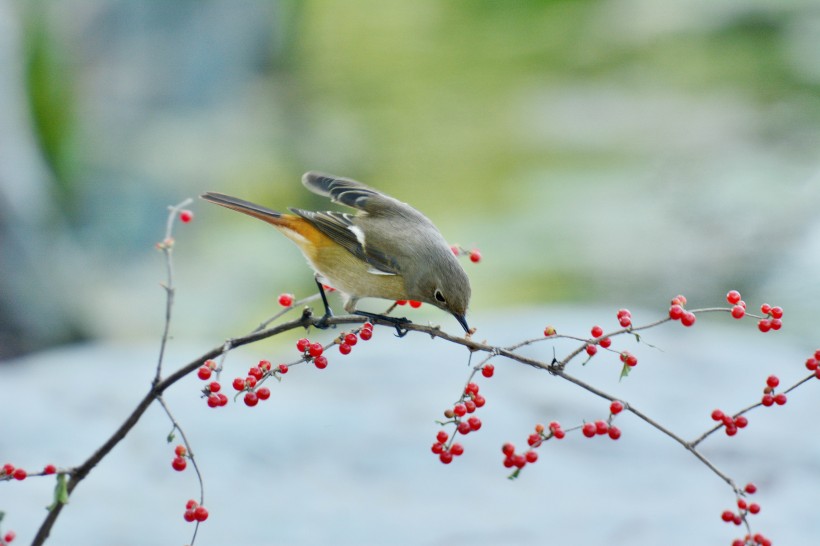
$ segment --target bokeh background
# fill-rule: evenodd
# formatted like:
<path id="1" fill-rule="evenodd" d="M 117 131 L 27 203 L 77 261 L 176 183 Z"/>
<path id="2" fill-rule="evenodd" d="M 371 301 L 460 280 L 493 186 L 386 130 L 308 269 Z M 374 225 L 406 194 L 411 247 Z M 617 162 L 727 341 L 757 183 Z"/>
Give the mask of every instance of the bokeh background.
<path id="1" fill-rule="evenodd" d="M 0 455 L 21 463 L 46 452 L 73 465 L 103 439 L 147 385 L 163 318 L 163 260 L 153 245 L 162 238 L 167 206 L 212 189 L 277 207 L 326 207 L 298 183 L 303 171 L 315 169 L 360 179 L 424 210 L 451 242 L 482 249 L 484 261 L 466 266 L 473 282 L 472 323 L 492 342 L 536 336 L 547 322 L 574 327 L 579 335 L 623 305 L 662 314 L 671 296 L 683 292 L 695 307 L 718 304 L 729 287 L 739 289 L 751 305 L 766 300 L 786 307 L 786 329 L 765 340 L 779 357 L 763 358 L 734 324 L 703 320 L 722 333 L 682 342 L 673 328 L 657 361 L 697 367 L 657 402 L 695 402 L 702 416 L 748 376 L 735 408 L 750 401 L 776 361 L 798 378 L 800 361 L 817 346 L 820 238 L 820 6 L 814 1 L 749 0 L 423 1 L 250 1 L 0 0 L 0 359 Z M 361 376 L 314 377 L 303 387 L 319 416 L 280 399 L 278 429 L 266 432 L 271 410 L 234 439 L 216 468 L 250 465 L 267 510 L 286 503 L 294 511 L 257 534 L 231 535 L 227 530 L 258 504 L 253 496 L 241 511 L 207 524 L 200 543 L 351 543 L 542 543 L 537 518 L 598 496 L 596 481 L 550 491 L 550 465 L 517 492 L 503 481 L 495 452 L 472 468 L 480 475 L 481 533 L 455 534 L 440 497 L 452 495 L 467 519 L 477 508 L 462 493 L 475 473 L 433 469 L 427 456 L 411 452 L 434 436 L 432 420 L 464 376 L 461 352 L 375 340 L 373 355 L 401 354 L 394 368 L 383 370 L 384 359 L 362 355 Z M 196 200 L 193 223 L 176 228 L 177 302 L 171 365 L 187 361 L 225 338 L 241 334 L 275 311 L 278 293 L 310 294 L 313 280 L 296 248 L 265 225 Z M 682 544 L 697 531 L 710 543 L 732 536 L 717 517 L 731 498 L 706 475 L 680 503 L 725 495 L 700 518 L 658 508 L 658 476 L 680 467 L 672 463 L 605 485 L 631 504 L 649 502 L 653 512 L 626 519 L 599 507 L 552 521 L 549 533 L 567 543 Z M 114 511 L 99 543 L 184 543 L 187 530 L 174 515 L 151 513 L 170 492 L 189 498 L 193 485 L 169 485 L 161 438 L 149 425 L 122 449 L 128 471 L 99 478 L 112 490 L 88 491 L 88 515 L 103 510 L 98 499 L 117 491 L 140 508 L 129 514 Z M 571 394 L 558 394 L 511 370 L 508 380 L 509 425 L 497 425 L 498 441 L 525 437 L 529 424 L 567 410 L 567 419 L 596 418 L 577 411 Z M 400 421 L 422 438 L 404 437 L 371 415 L 345 414 L 345 391 L 319 396 L 338 383 L 366 398 L 372 411 L 386 401 L 382 389 L 356 390 L 362 383 L 389 385 L 401 380 L 413 383 L 413 393 L 391 392 L 388 401 L 407 408 Z M 351 482 L 333 493 L 304 486 L 315 467 L 276 467 L 276 459 L 311 452 L 321 476 Z M 624 469 L 626 455 L 584 448 L 562 463 L 580 474 L 609 457 Z M 28 536 L 26 510 L 13 510 L 26 484 L 3 485 L 0 503 L 23 536 Z M 441 488 L 375 498 L 364 484 L 381 481 L 388 496 L 409 473 Z M 254 454 L 247 440 L 260 434 L 300 445 L 298 452 Z M 791 483 L 818 476 L 816 444 L 786 452 L 807 454 Z M 237 359 L 237 370 L 260 352 L 273 359 L 291 348 L 291 339 L 271 341 Z M 117 485 L 151 467 L 142 457 L 157 457 L 154 489 Z M 196 400 L 187 417 L 196 426 L 237 426 L 241 411 L 215 425 Z M 345 442 L 369 442 L 367 458 L 352 449 L 349 464 L 325 460 Z M 636 395 L 669 387 L 672 366 L 634 386 Z M 310 526 L 310 492 L 323 498 L 327 535 Z M 650 434 L 630 455 L 654 460 L 663 441 Z M 60 543 L 71 543 L 72 516 L 81 530 L 83 510 L 66 511 Z M 171 519 L 157 536 L 135 538 L 135 525 Z M 412 317 L 457 329 L 455 321 L 423 308 Z M 762 458 L 760 451 L 745 452 L 733 444 L 725 461 Z M 794 520 L 780 530 L 799 542 L 809 531 Z M 347 415 L 329 429 L 316 428 L 326 410 Z M 89 396 L 87 378 L 101 375 L 109 391 Z M 88 441 L 66 452 L 79 422 Z M 240 527 L 257 529 L 272 518 L 266 512 Z M 102 403 L 111 408 L 112 422 L 95 422 Z M 218 497 L 242 497 L 227 479 Z M 637 499 L 628 494 L 639 480 L 650 488 Z M 703 361 L 737 370 L 703 372 Z M 783 487 L 781 499 L 812 496 Z M 680 424 L 701 431 L 707 424 L 687 418 Z M 30 501 L 40 507 L 49 494 L 35 491 Z M 511 503 L 492 511 L 494 494 Z M 604 522 L 598 535 L 584 520 Z M 194 397 L 195 381 L 178 403 Z M 280 478 L 293 486 L 276 494 Z"/>

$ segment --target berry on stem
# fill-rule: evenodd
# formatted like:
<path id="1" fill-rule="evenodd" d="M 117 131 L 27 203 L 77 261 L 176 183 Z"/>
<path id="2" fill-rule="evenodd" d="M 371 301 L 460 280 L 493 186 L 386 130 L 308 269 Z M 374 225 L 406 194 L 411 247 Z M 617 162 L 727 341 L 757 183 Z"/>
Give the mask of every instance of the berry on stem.
<path id="1" fill-rule="evenodd" d="M 179 212 L 179 218 L 182 223 L 188 223 L 192 221 L 194 216 L 193 212 L 187 209 L 184 209 Z"/>
<path id="2" fill-rule="evenodd" d="M 293 305 L 294 299 L 294 294 L 284 293 L 279 295 L 278 299 L 278 303 L 283 307 L 289 307 Z"/>

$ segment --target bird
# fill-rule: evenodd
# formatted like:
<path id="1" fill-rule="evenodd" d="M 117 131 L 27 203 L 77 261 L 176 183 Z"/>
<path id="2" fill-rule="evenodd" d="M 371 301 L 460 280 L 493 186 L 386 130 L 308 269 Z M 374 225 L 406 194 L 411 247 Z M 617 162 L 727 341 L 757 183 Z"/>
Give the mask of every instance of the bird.
<path id="1" fill-rule="evenodd" d="M 411 322 L 405 318 L 388 317 L 360 310 L 356 306 L 362 298 L 378 298 L 395 301 L 412 300 L 428 303 L 451 314 L 469 335 L 471 330 L 465 317 L 472 293 L 469 278 L 442 234 L 426 216 L 408 204 L 355 180 L 313 171 L 303 174 L 302 183 L 309 191 L 356 210 L 355 213 L 332 211 L 313 211 L 289 207 L 290 215 L 251 202 L 217 192 L 207 192 L 201 195 L 204 200 L 262 220 L 270 224 L 296 244 L 313 270 L 325 307 L 325 314 L 317 325 L 324 328 L 332 314 L 324 293 L 323 282 L 343 294 L 345 312 L 383 319 L 395 325 L 399 336 L 406 334 L 401 325 Z"/>

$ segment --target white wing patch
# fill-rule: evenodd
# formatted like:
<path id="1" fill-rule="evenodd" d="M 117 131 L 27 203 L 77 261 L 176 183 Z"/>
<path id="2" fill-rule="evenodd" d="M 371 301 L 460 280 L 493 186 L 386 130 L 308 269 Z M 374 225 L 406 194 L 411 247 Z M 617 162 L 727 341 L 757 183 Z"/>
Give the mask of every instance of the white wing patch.
<path id="1" fill-rule="evenodd" d="M 365 239 L 365 235 L 363 231 L 357 226 L 350 224 L 348 228 L 355 236 L 357 240 L 364 250 L 366 246 Z"/>
<path id="2" fill-rule="evenodd" d="M 368 273 L 376 275 L 383 275 L 388 276 L 397 275 L 394 273 L 385 271 L 375 268 L 370 267 L 372 268 L 368 269 Z"/>

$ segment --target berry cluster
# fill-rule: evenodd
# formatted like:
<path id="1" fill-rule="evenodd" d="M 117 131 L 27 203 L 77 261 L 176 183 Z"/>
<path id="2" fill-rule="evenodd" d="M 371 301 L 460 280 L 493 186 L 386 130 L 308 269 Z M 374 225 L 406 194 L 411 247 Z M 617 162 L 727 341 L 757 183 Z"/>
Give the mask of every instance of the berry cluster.
<path id="1" fill-rule="evenodd" d="M 748 425 L 748 420 L 745 416 L 741 415 L 734 416 L 726 414 L 721 409 L 715 409 L 711 414 L 712 419 L 721 423 L 725 428 L 725 433 L 729 436 L 733 436 L 737 433 L 739 429 L 744 428 Z"/>
<path id="2" fill-rule="evenodd" d="M 187 501 L 184 516 L 185 521 L 190 522 L 203 522 L 209 518 L 209 512 L 205 507 L 200 505 L 194 500 L 192 499 Z"/>
<path id="3" fill-rule="evenodd" d="M 617 313 L 617 318 L 620 325 L 625 328 L 628 328 L 632 326 L 632 319 L 631 312 L 627 309 L 619 309 Z"/>
<path id="4" fill-rule="evenodd" d="M 405 306 L 403 305 L 408 305 L 413 308 L 419 308 L 422 304 L 422 302 L 414 300 L 396 300 L 396 305 Z"/>
<path id="5" fill-rule="evenodd" d="M 486 400 L 483 395 L 479 394 L 479 386 L 473 382 L 468 382 L 458 402 L 443 412 L 444 416 L 449 420 L 441 423 L 442 425 L 453 424 L 458 434 L 465 435 L 479 430 L 482 426 L 481 420 L 473 415 L 467 416 L 486 404 Z M 463 445 L 454 442 L 455 435 L 451 439 L 446 431 L 441 430 L 437 433 L 436 440 L 431 449 L 434 454 L 438 455 L 441 462 L 445 464 L 452 462 L 454 456 L 460 456 L 464 451 Z M 482 374 L 486 377 L 491 377 L 494 372 L 494 366 L 487 364 L 482 369 Z"/>
<path id="6" fill-rule="evenodd" d="M 260 400 L 264 401 L 270 397 L 271 393 L 267 387 L 259 386 L 260 382 L 270 376 L 275 376 L 279 370 L 272 370 L 272 366 L 270 362 L 266 360 L 261 360 L 258 365 L 250 368 L 245 378 L 238 377 L 233 380 L 232 385 L 235 390 L 239 393 L 244 393 L 243 399 L 245 404 L 250 407 L 256 406 Z"/>
<path id="7" fill-rule="evenodd" d="M 670 301 L 669 316 L 672 320 L 680 321 L 683 326 L 690 327 L 696 322 L 696 317 L 694 313 L 685 309 L 687 301 L 686 297 L 682 295 L 678 295 Z"/>
<path id="8" fill-rule="evenodd" d="M 807 359 L 805 365 L 808 370 L 814 372 L 816 378 L 820 379 L 820 349 L 815 351 L 812 357 Z"/>
<path id="9" fill-rule="evenodd" d="M 502 452 L 504 456 L 503 463 L 504 468 L 516 468 L 508 478 L 515 479 L 526 464 L 537 462 L 538 454 L 533 450 L 540 447 L 544 442 L 553 438 L 560 440 L 564 438 L 566 433 L 559 422 L 553 421 L 546 427 L 542 424 L 536 424 L 534 433 L 528 435 L 527 442 L 530 449 L 522 453 L 516 453 L 514 444 L 507 442 L 502 447 Z M 600 435 L 607 435 L 614 441 L 621 437 L 621 430 L 612 424 L 613 419 L 626 408 L 620 400 L 611 401 L 608 420 L 600 420 L 585 423 L 581 426 L 570 430 L 575 430 L 579 427 L 585 437 L 590 438 Z"/>
<path id="10" fill-rule="evenodd" d="M 779 330 L 782 326 L 783 309 L 778 306 L 771 306 L 766 303 L 762 304 L 760 309 L 762 314 L 766 315 L 766 317 L 759 320 L 758 325 L 759 330 L 764 333 L 773 330 Z"/>
<path id="11" fill-rule="evenodd" d="M 206 399 L 208 406 L 213 408 L 225 406 L 228 401 L 227 396 L 221 392 L 221 384 L 216 381 L 212 381 L 205 386 L 202 391 L 203 395 Z M 211 377 L 214 371 L 217 371 L 217 363 L 213 360 L 206 360 L 197 372 L 197 376 L 204 381 L 208 381 Z"/>
<path id="12" fill-rule="evenodd" d="M 770 375 L 766 381 L 766 385 L 763 396 L 760 403 L 764 406 L 769 407 L 775 404 L 782 406 L 787 403 L 787 397 L 785 393 L 775 393 L 775 389 L 780 383 L 778 376 Z"/>
<path id="13" fill-rule="evenodd" d="M 20 481 L 24 480 L 28 475 L 27 471 L 22 468 L 15 468 L 11 463 L 5 463 L 0 469 L 0 480 L 9 480 L 14 479 Z"/>
<path id="14" fill-rule="evenodd" d="M 760 513 L 760 506 L 756 503 L 749 503 L 739 495 L 737 501 L 737 511 L 731 510 L 724 510 L 721 514 L 721 518 L 724 522 L 733 523 L 738 526 L 742 524 L 749 515 L 754 515 Z M 736 539 L 732 542 L 732 546 L 744 546 L 749 545 L 770 546 L 772 541 L 758 533 L 752 535 L 748 535 L 743 539 Z M 758 490 L 752 482 L 745 486 L 743 493 L 751 495 Z"/>
<path id="15" fill-rule="evenodd" d="M 187 459 L 189 456 L 187 450 L 185 446 L 180 444 L 176 446 L 174 451 L 175 457 L 172 461 L 172 468 L 179 472 L 183 471 L 187 466 Z"/>
<path id="16" fill-rule="evenodd" d="M 480 251 L 476 249 L 467 250 L 462 247 L 458 245 L 451 245 L 451 250 L 457 257 L 465 255 L 469 256 L 470 261 L 474 263 L 478 263 L 482 257 Z"/>

